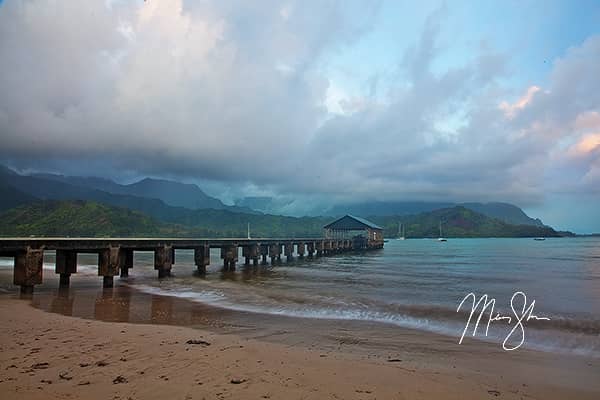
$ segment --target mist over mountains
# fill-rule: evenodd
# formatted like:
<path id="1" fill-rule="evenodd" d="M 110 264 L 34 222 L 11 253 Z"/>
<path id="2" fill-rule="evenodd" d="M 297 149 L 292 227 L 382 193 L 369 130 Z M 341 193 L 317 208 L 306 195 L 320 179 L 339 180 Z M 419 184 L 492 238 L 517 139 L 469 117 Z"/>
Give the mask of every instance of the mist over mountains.
<path id="1" fill-rule="evenodd" d="M 255 233 L 263 235 L 319 235 L 324 224 L 341 215 L 353 214 L 371 218 L 385 227 L 387 236 L 394 236 L 399 221 L 409 222 L 416 237 L 428 237 L 442 218 L 448 225 L 448 233 L 461 237 L 482 236 L 501 236 L 556 235 L 554 231 L 539 220 L 529 217 L 517 206 L 506 203 L 491 203 L 375 202 L 346 205 L 338 204 L 325 209 L 315 209 L 315 214 L 302 217 L 286 215 L 291 203 L 284 198 L 258 197 L 243 199 L 230 206 L 202 191 L 197 185 L 159 179 L 146 178 L 131 184 L 120 184 L 105 178 L 40 174 L 23 175 L 3 166 L 0 170 L 0 211 L 14 223 L 34 217 L 39 218 L 41 210 L 48 210 L 59 215 L 70 215 L 75 222 L 79 218 L 86 223 L 88 234 L 94 234 L 89 219 L 91 209 L 105 214 L 112 225 L 103 227 L 103 232 L 115 232 L 134 233 L 136 229 L 119 224 L 117 216 L 126 215 L 130 225 L 140 227 L 140 233 L 182 235 L 245 235 L 245 227 L 250 222 Z M 27 226 L 37 229 L 31 235 L 57 231 L 50 223 L 58 218 L 45 218 L 47 225 L 31 220 Z M 26 233 L 26 228 L 13 230 L 4 224 L 4 233 Z M 130 214 L 124 210 L 130 210 L 140 214 Z"/>
<path id="2" fill-rule="evenodd" d="M 309 215 L 317 215 L 338 216 L 348 214 L 369 216 L 410 215 L 459 206 L 503 221 L 510 224 L 520 225 L 545 226 L 540 219 L 530 217 L 520 208 L 512 204 L 499 202 L 481 203 L 473 202 L 463 203 L 441 202 L 409 201 L 387 202 L 374 201 L 351 204 L 343 204 L 326 207 L 315 207 Z M 293 203 L 289 200 L 270 197 L 245 197 L 235 202 L 237 206 L 250 208 L 260 212 L 295 216 L 299 216 L 294 212 Z"/>

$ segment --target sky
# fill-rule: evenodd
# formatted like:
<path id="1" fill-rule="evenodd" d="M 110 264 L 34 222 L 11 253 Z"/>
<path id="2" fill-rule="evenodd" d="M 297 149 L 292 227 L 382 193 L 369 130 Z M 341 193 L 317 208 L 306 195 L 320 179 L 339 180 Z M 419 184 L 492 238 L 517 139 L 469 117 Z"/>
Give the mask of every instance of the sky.
<path id="1" fill-rule="evenodd" d="M 152 176 L 197 183 L 207 192 L 229 202 L 243 196 L 265 195 L 291 199 L 300 212 L 317 204 L 371 201 L 504 201 L 514 203 L 555 228 L 587 233 L 600 230 L 600 1 L 333 1 L 262 1 L 114 0 L 98 1 L 0 0 L 0 162 L 24 172 L 40 171 L 109 177 L 121 182 Z"/>

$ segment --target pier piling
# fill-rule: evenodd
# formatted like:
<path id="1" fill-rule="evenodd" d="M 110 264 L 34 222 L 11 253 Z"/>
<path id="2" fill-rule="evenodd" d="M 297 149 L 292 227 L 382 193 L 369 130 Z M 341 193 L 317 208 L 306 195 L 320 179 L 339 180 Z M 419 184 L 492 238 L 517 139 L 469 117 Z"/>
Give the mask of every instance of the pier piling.
<path id="1" fill-rule="evenodd" d="M 167 277 L 171 275 L 172 264 L 173 250 L 172 246 L 168 245 L 164 245 L 160 247 L 157 247 L 154 251 L 154 267 L 158 272 L 158 277 L 161 278 Z"/>
<path id="2" fill-rule="evenodd" d="M 17 253 L 15 257 L 13 280 L 14 284 L 20 286 L 22 294 L 32 293 L 34 285 L 42 283 L 43 267 L 43 250 L 39 249 L 32 249 L 30 246 L 25 249 Z"/>
<path id="3" fill-rule="evenodd" d="M 210 248 L 207 244 L 199 247 L 194 248 L 194 256 L 195 264 L 199 273 L 204 274 L 206 273 L 206 266 L 210 264 Z"/>
<path id="4" fill-rule="evenodd" d="M 115 275 L 119 275 L 120 270 L 125 258 L 123 250 L 118 246 L 111 246 L 100 251 L 98 259 L 98 275 L 103 277 L 103 287 L 108 288 L 113 287 L 113 279 Z"/>
<path id="5" fill-rule="evenodd" d="M 124 256 L 124 262 L 121 268 L 120 273 L 120 277 L 124 278 L 129 276 L 129 269 L 133 268 L 133 262 L 134 254 L 132 249 L 125 249 L 127 250 L 123 250 Z"/>
<path id="6" fill-rule="evenodd" d="M 245 263 L 257 265 L 260 258 L 262 264 L 267 264 L 268 256 L 273 264 L 279 264 L 283 253 L 291 262 L 295 251 L 299 259 L 308 254 L 309 258 L 361 249 L 379 249 L 383 247 L 383 240 L 369 242 L 365 240 L 324 237 L 326 238 L 278 239 L 223 238 L 204 239 L 180 238 L 176 239 L 166 238 L 0 238 L 0 257 L 14 257 L 14 284 L 20 286 L 22 293 L 32 293 L 34 285 L 42 284 L 43 262 L 43 254 L 45 250 L 56 251 L 56 259 L 55 272 L 60 275 L 60 287 L 69 287 L 71 275 L 77 272 L 77 254 L 87 253 L 98 254 L 98 275 L 102 276 L 103 286 L 113 287 L 115 276 L 127 277 L 134 262 L 134 251 L 154 251 L 154 267 L 158 272 L 159 279 L 170 275 L 175 258 L 175 250 L 194 250 L 194 261 L 200 273 L 206 273 L 206 266 L 210 264 L 210 249 L 220 249 L 225 271 L 234 270 L 238 259 L 238 251 L 241 246 Z"/>
<path id="7" fill-rule="evenodd" d="M 55 273 L 60 274 L 59 285 L 61 287 L 68 287 L 70 283 L 70 278 L 71 274 L 77 272 L 77 253 L 73 251 L 63 250 L 56 250 Z"/>
<path id="8" fill-rule="evenodd" d="M 221 257 L 224 263 L 224 271 L 235 271 L 236 265 L 237 260 L 238 262 L 238 247 L 237 243 L 232 245 L 228 245 L 221 247 Z"/>
<path id="9" fill-rule="evenodd" d="M 286 243 L 284 246 L 284 253 L 288 262 L 293 261 L 294 244 L 292 243 Z"/>

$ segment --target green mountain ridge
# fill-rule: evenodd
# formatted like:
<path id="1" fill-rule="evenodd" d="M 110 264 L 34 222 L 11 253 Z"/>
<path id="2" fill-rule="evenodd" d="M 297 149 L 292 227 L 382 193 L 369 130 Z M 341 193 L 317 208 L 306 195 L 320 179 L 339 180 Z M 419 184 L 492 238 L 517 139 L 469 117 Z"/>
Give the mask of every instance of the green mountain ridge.
<path id="1" fill-rule="evenodd" d="M 0 200 L 0 211 L 20 204 L 26 204 L 36 199 L 47 200 L 83 200 L 97 202 L 113 206 L 128 208 L 139 211 L 164 222 L 173 223 L 183 223 L 194 218 L 194 211 L 201 209 L 223 210 L 240 213 L 295 216 L 286 212 L 294 208 L 293 198 L 250 197 L 238 202 L 236 206 L 225 205 L 219 199 L 206 195 L 197 185 L 159 179 L 146 178 L 132 184 L 122 185 L 108 179 L 95 177 L 68 176 L 53 174 L 40 174 L 22 175 L 0 164 L 0 193 L 4 193 L 6 200 L 5 204 Z M 375 201 L 367 203 L 336 205 L 328 211 L 309 215 L 333 217 L 347 214 L 374 216 L 407 216 L 440 209 L 461 206 L 490 217 L 499 219 L 509 224 L 544 226 L 540 220 L 531 218 L 517 206 L 507 203 L 439 203 L 417 201 L 409 202 L 388 202 Z M 14 196 L 12 191 L 20 193 Z"/>
<path id="2" fill-rule="evenodd" d="M 550 227 L 546 226 L 521 225 L 509 224 L 497 218 L 492 218 L 462 206 L 457 206 L 406 216 L 372 216 L 368 218 L 384 228 L 384 237 L 398 237 L 399 222 L 404 225 L 405 237 L 410 238 L 439 238 L 439 226 L 442 225 L 442 236 L 447 237 L 461 238 L 476 237 L 556 237 L 562 235 Z"/>
<path id="3" fill-rule="evenodd" d="M 87 201 L 57 201 L 49 200 L 23 205 L 0 213 L 0 236 L 84 236 L 97 237 L 112 236 L 129 237 L 136 236 L 159 237 L 246 237 L 248 223 L 250 223 L 252 237 L 321 237 L 322 227 L 334 219 L 330 217 L 292 217 L 236 213 L 225 210 L 189 210 L 185 218 L 180 218 L 177 223 L 161 221 L 138 211 Z M 409 216 L 368 217 L 373 221 L 382 226 L 386 237 L 396 237 L 399 221 L 405 224 L 407 237 L 438 237 L 439 222 L 442 221 L 445 237 L 508 237 L 561 236 L 550 227 L 539 227 L 523 225 L 511 225 L 461 207 L 455 207 Z"/>

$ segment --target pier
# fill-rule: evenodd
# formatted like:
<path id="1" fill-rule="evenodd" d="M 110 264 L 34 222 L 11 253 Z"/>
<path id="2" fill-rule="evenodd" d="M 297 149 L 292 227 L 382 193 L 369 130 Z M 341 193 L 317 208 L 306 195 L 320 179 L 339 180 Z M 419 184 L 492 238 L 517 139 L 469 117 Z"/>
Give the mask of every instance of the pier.
<path id="1" fill-rule="evenodd" d="M 224 271 L 235 271 L 241 249 L 244 265 L 268 264 L 268 258 L 275 264 L 280 263 L 282 254 L 289 261 L 297 258 L 326 256 L 350 251 L 383 248 L 383 239 L 366 241 L 362 238 L 305 238 L 283 239 L 213 239 L 153 238 L 0 238 L 0 257 L 14 257 L 14 284 L 20 286 L 22 294 L 32 292 L 35 285 L 41 284 L 43 277 L 43 257 L 45 251 L 56 251 L 55 273 L 60 275 L 60 286 L 69 286 L 71 275 L 77 273 L 77 254 L 86 253 L 98 254 L 98 276 L 102 277 L 103 286 L 108 288 L 113 286 L 115 276 L 127 277 L 134 266 L 134 251 L 154 251 L 154 267 L 159 278 L 170 276 L 177 249 L 193 250 L 195 265 L 200 273 L 206 273 L 206 268 L 210 263 L 210 249 L 219 249 Z"/>

